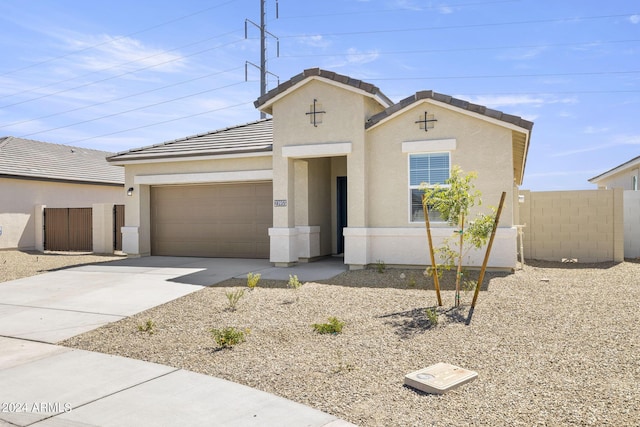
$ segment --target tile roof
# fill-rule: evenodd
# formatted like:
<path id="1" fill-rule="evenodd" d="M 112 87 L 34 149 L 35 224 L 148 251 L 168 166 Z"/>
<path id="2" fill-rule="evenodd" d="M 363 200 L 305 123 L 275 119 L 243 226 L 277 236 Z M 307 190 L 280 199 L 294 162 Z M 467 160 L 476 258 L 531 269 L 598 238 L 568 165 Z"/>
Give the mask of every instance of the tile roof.
<path id="1" fill-rule="evenodd" d="M 333 72 L 316 68 L 306 70 L 287 81 L 279 85 L 264 95 L 260 97 L 254 102 L 254 107 L 259 108 L 272 99 L 285 92 L 300 82 L 308 78 L 316 76 L 354 87 L 355 88 L 380 98 L 388 105 L 394 104 L 389 98 L 382 93 L 378 87 L 372 84 Z"/>
<path id="2" fill-rule="evenodd" d="M 388 117 L 396 113 L 421 100 L 428 99 L 432 99 L 456 107 L 515 125 L 525 129 L 531 131 L 533 126 L 533 122 L 528 121 L 518 116 L 506 114 L 500 111 L 491 109 L 480 105 L 471 103 L 451 96 L 442 94 L 430 90 L 428 91 L 421 91 L 402 100 L 370 118 L 366 124 L 366 128 L 371 127 Z"/>
<path id="3" fill-rule="evenodd" d="M 7 136 L 9 137 L 0 137 L 0 177 L 16 177 L 56 181 L 90 183 L 95 184 L 124 185 L 124 169 L 107 164 L 106 157 L 113 153 L 78 147 L 50 143 Z"/>
<path id="4" fill-rule="evenodd" d="M 273 130 L 272 119 L 268 118 L 244 124 L 182 138 L 150 146 L 128 150 L 111 156 L 106 160 L 110 162 L 133 161 L 172 158 L 205 156 L 248 153 L 271 152 L 273 141 Z"/>

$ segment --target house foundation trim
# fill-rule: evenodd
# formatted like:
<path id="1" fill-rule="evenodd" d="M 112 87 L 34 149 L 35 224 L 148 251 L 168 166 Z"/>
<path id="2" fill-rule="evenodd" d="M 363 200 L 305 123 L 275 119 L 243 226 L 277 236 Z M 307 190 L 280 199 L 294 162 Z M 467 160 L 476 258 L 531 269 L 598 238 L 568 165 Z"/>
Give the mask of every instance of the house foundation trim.
<path id="1" fill-rule="evenodd" d="M 354 228 L 350 227 L 344 229 L 345 245 L 345 264 L 349 265 L 350 269 L 359 269 L 378 262 L 383 262 L 387 265 L 412 265 L 421 266 L 430 265 L 430 257 L 424 228 Z M 516 265 L 517 243 L 517 231 L 515 227 L 497 229 L 488 266 L 494 268 L 514 269 Z M 468 250 L 463 259 L 464 266 L 481 267 L 486 248 Z M 454 229 L 445 228 L 432 228 L 431 232 L 435 247 L 442 245 L 444 239 L 453 236 Z"/>

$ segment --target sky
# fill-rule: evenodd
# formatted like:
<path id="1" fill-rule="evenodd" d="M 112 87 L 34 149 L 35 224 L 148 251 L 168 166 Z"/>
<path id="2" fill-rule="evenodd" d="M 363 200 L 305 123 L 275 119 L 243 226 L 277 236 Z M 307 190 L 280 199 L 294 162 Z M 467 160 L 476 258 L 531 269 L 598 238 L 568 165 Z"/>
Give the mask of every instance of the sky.
<path id="1" fill-rule="evenodd" d="M 640 2 L 629 0 L 454 0 L 430 1 L 408 0 L 266 0 L 268 90 L 309 68 L 319 67 L 371 83 L 395 102 L 422 90 L 432 90 L 534 121 L 523 189 L 542 191 L 596 188 L 588 179 L 640 155 Z M 260 56 L 260 0 L 55 0 L 1 0 L 0 5 L 0 57 L 0 136 L 11 136 L 114 152 L 122 151 L 258 120 L 259 114 L 252 104 L 260 94 L 259 72 Z"/>

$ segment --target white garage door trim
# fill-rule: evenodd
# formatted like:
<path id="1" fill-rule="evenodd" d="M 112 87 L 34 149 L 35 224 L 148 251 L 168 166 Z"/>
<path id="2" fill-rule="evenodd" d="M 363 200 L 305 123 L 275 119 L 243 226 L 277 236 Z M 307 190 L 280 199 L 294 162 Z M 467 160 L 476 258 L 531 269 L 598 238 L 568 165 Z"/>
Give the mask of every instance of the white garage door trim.
<path id="1" fill-rule="evenodd" d="M 233 182 L 272 181 L 273 177 L 273 170 L 248 170 L 246 171 L 214 172 L 204 173 L 176 174 L 138 175 L 134 176 L 134 184 L 139 185 L 155 185 L 188 184 L 228 183 Z"/>

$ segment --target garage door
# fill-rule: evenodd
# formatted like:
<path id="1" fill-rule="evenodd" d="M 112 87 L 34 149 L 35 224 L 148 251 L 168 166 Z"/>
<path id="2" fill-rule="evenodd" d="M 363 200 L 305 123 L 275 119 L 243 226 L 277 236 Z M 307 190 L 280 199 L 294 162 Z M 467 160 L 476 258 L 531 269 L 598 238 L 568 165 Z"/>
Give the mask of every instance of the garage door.
<path id="1" fill-rule="evenodd" d="M 269 258 L 269 243 L 268 228 L 272 226 L 272 183 L 254 183 L 151 187 L 151 236 L 152 255 L 215 257 Z"/>

